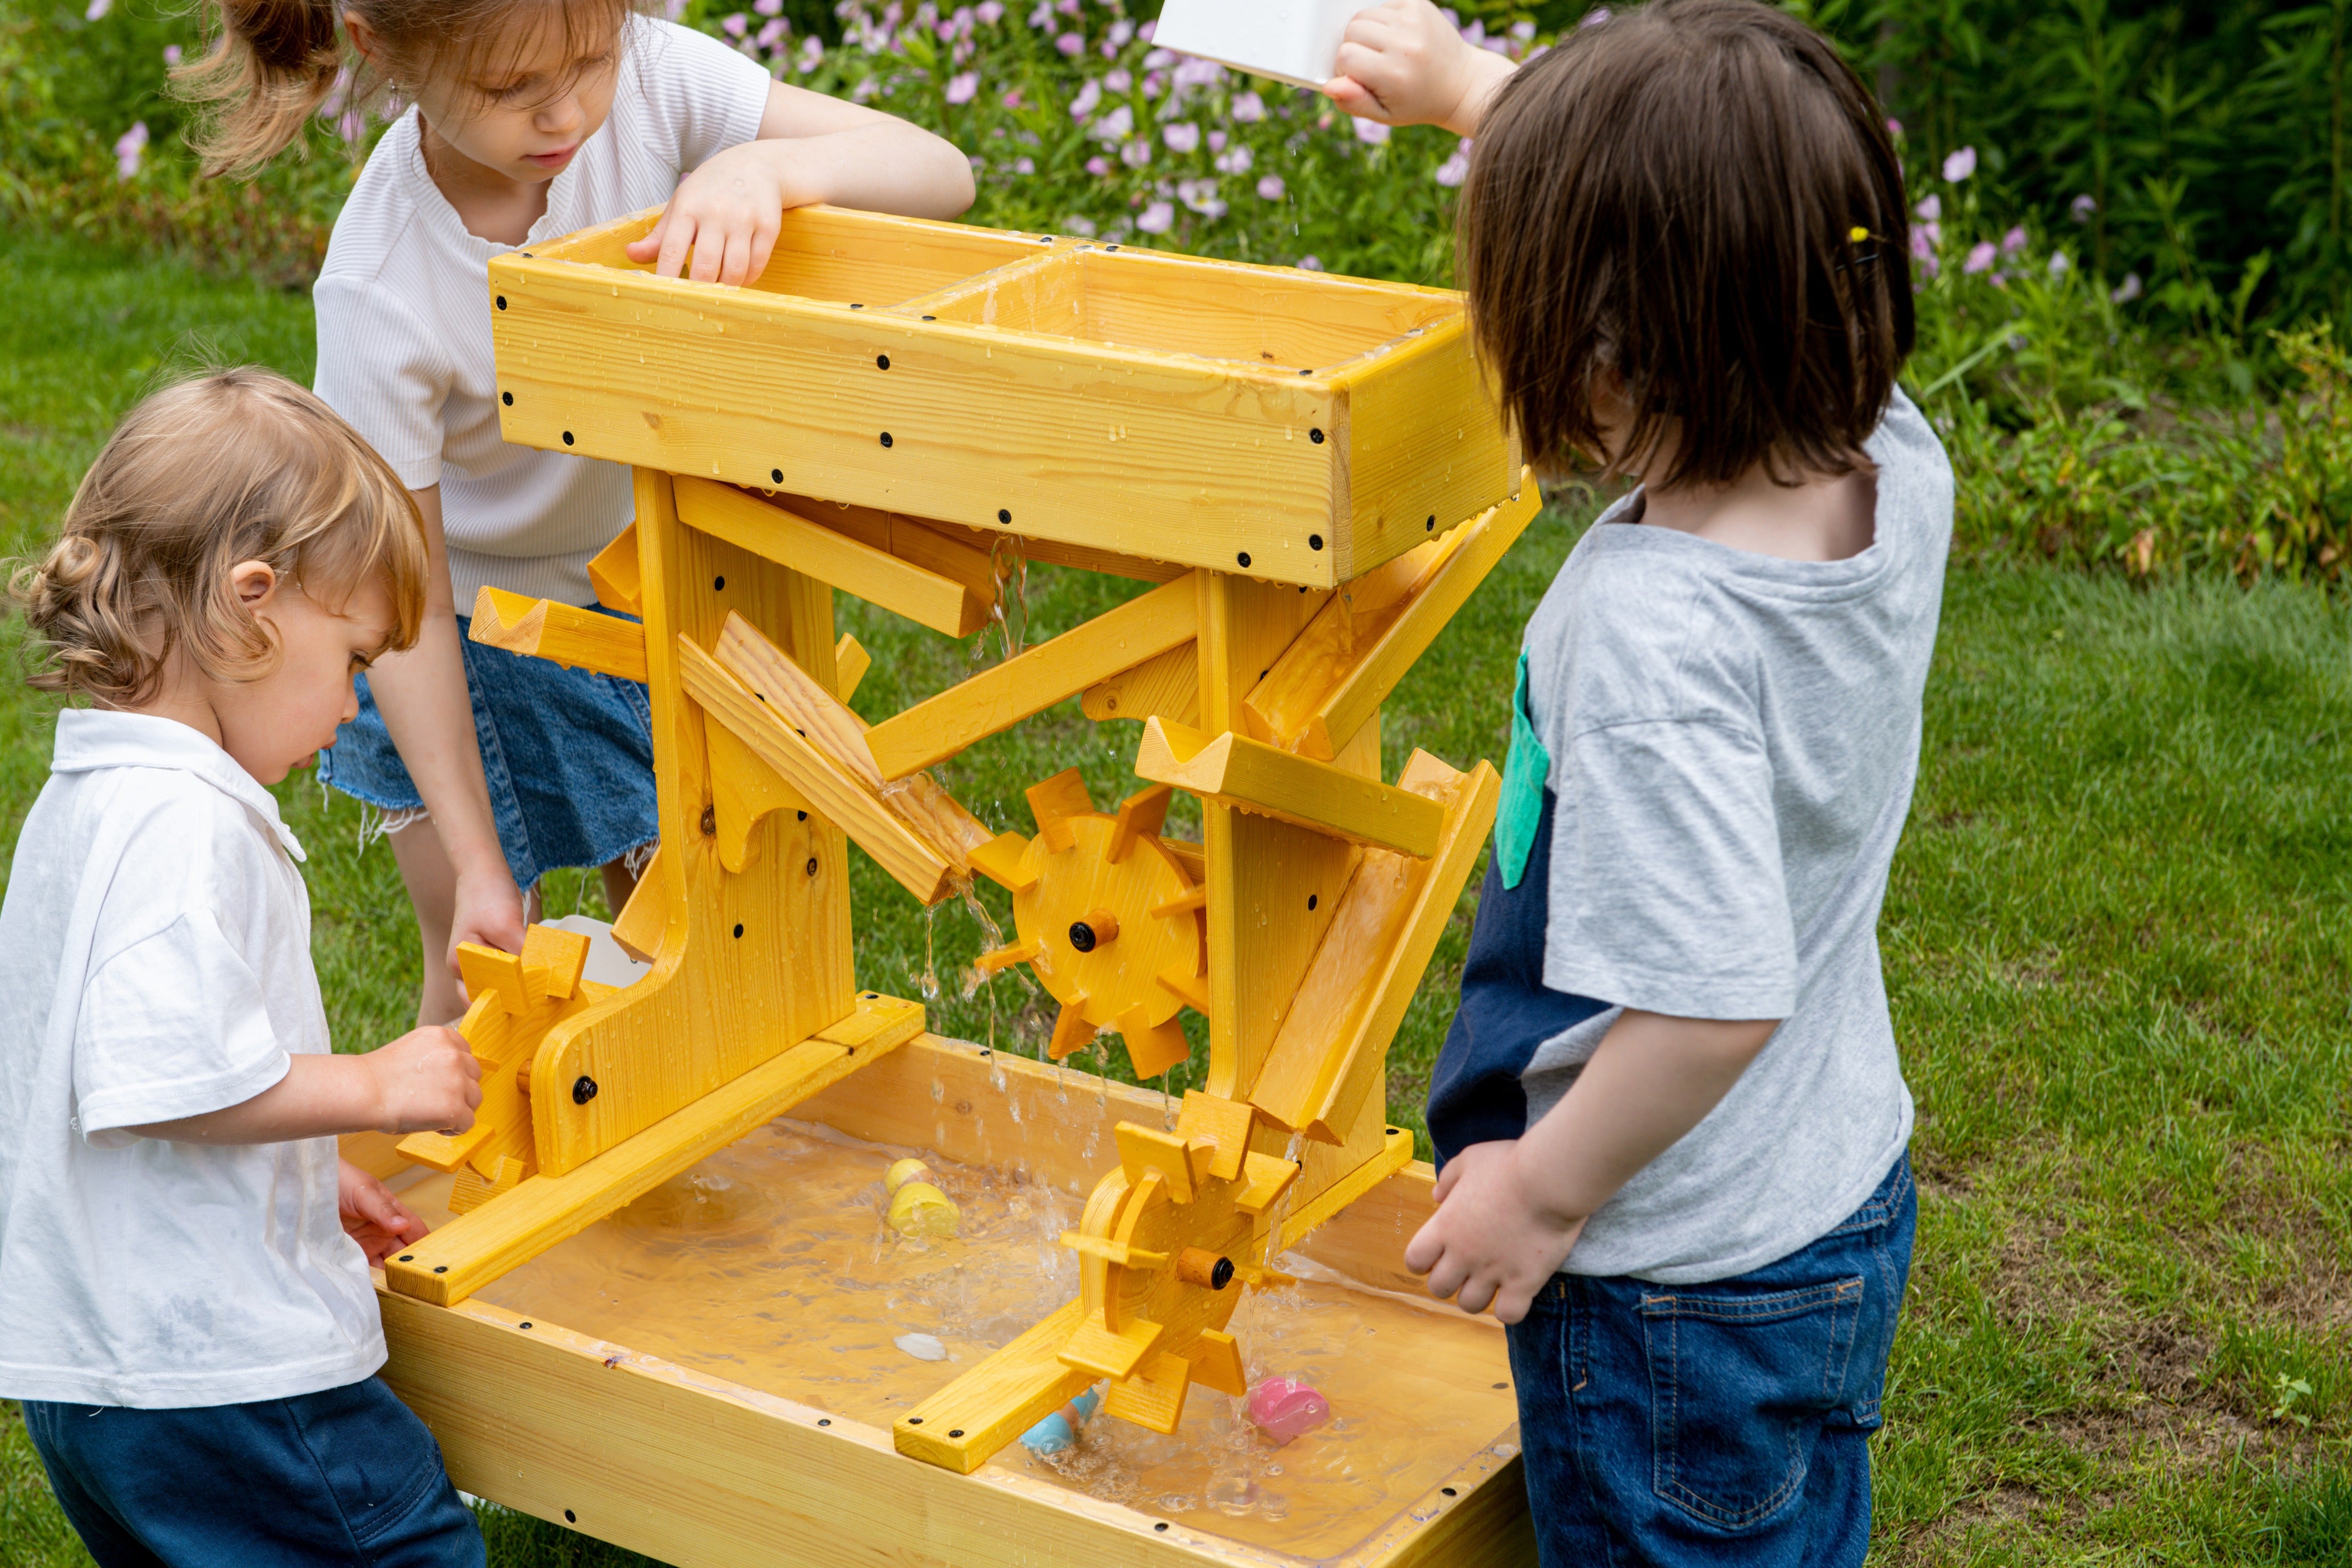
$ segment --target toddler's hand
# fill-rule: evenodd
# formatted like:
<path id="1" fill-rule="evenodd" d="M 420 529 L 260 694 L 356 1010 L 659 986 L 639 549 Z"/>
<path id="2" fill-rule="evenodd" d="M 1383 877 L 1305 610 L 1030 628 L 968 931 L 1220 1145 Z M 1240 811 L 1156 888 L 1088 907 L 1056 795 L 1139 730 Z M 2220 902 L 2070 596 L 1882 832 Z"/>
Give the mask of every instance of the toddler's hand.
<path id="1" fill-rule="evenodd" d="M 1408 1269 L 1427 1275 L 1430 1292 L 1437 1298 L 1456 1297 L 1464 1310 L 1474 1313 L 1490 1309 L 1502 1323 L 1515 1323 L 1525 1318 L 1537 1294 L 1569 1255 L 1585 1219 L 1555 1214 L 1537 1201 L 1521 1171 L 1517 1141 L 1496 1141 L 1467 1147 L 1448 1163 L 1433 1191 L 1440 1207 L 1407 1247 L 1403 1257 Z"/>
<path id="2" fill-rule="evenodd" d="M 817 199 L 814 193 L 790 190 L 780 162 L 785 142 L 772 140 L 740 144 L 711 158 L 682 181 L 656 226 L 646 236 L 625 247 L 632 261 L 655 260 L 657 277 L 689 276 L 695 280 L 739 286 L 761 275 L 781 228 L 782 211 Z M 689 251 L 692 258 L 690 273 L 685 272 Z"/>
<path id="3" fill-rule="evenodd" d="M 1430 0 L 1391 0 L 1350 18 L 1334 67 L 1338 74 L 1322 89 L 1337 107 L 1351 115 L 1395 124 L 1435 124 L 1471 136 L 1496 84 L 1514 68 L 1507 59 L 1466 43 Z"/>
<path id="4" fill-rule="evenodd" d="M 339 1207 L 344 1230 L 362 1245 L 371 1267 L 378 1266 L 396 1248 L 410 1245 L 428 1233 L 428 1226 L 397 1199 L 381 1181 L 347 1161 L 342 1161 L 339 1171 Z"/>
<path id="5" fill-rule="evenodd" d="M 438 1025 L 421 1027 L 359 1058 L 375 1075 L 380 1131 L 399 1134 L 425 1131 L 461 1132 L 470 1128 L 481 1099 L 479 1066 L 463 1037 L 453 1028 Z"/>

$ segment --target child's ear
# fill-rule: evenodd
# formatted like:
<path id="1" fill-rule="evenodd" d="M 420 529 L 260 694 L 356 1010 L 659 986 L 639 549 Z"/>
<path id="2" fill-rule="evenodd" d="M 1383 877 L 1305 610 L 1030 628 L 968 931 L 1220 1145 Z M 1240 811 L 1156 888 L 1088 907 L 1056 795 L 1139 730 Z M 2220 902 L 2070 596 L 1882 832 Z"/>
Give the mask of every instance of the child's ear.
<path id="1" fill-rule="evenodd" d="M 280 584 L 278 573 L 267 563 L 256 559 L 236 563 L 229 572 L 229 581 L 243 607 L 249 613 L 271 607 L 275 603 Z"/>

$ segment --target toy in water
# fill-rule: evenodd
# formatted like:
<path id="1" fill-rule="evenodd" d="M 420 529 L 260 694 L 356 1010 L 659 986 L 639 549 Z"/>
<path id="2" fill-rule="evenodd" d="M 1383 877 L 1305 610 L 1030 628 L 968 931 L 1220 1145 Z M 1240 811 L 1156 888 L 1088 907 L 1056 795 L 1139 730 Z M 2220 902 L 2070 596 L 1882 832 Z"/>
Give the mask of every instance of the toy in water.
<path id="1" fill-rule="evenodd" d="M 957 1236 L 961 1214 L 956 1205 L 928 1179 L 932 1173 L 921 1161 L 910 1158 L 896 1162 L 886 1173 L 885 1184 L 891 1195 L 885 1220 L 893 1230 L 910 1238 L 951 1239 Z"/>
<path id="2" fill-rule="evenodd" d="M 1279 1447 L 1328 1423 L 1332 1414 L 1328 1401 L 1319 1392 L 1299 1381 L 1286 1377 L 1268 1377 L 1251 1389 L 1246 1405 L 1247 1418 Z"/>
<path id="3" fill-rule="evenodd" d="M 1093 1417 L 1102 1400 L 1099 1390 L 1091 1386 L 1066 1404 L 1059 1411 L 1047 1415 L 1022 1435 L 1019 1442 L 1034 1455 L 1046 1457 L 1066 1451 L 1074 1446 L 1078 1435 Z"/>

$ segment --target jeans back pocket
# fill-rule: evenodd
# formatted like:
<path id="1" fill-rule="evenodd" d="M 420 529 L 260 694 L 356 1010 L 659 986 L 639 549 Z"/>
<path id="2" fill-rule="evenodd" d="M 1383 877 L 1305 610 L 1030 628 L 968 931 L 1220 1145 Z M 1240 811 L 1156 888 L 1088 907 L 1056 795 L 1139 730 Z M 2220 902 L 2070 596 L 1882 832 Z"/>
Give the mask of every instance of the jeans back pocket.
<path id="1" fill-rule="evenodd" d="M 1652 1395 L 1653 1487 L 1656 1495 L 1702 1522 L 1727 1530 L 1743 1530 L 1769 1518 L 1801 1494 L 1810 1452 L 1830 1413 L 1840 1406 L 1864 1294 L 1864 1280 L 1859 1275 L 1793 1289 L 1742 1291 L 1717 1285 L 1691 1290 L 1654 1289 L 1643 1295 L 1640 1307 Z"/>

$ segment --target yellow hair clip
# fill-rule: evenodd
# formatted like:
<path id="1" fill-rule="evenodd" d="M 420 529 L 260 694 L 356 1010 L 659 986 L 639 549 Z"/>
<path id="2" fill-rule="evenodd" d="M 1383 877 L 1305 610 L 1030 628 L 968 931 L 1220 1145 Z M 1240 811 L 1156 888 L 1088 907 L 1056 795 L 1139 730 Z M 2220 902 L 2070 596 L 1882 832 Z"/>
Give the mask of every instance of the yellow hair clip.
<path id="1" fill-rule="evenodd" d="M 1870 231 L 1865 227 L 1857 225 L 1849 230 L 1849 240 L 1853 243 L 1859 243 L 1871 237 Z"/>

